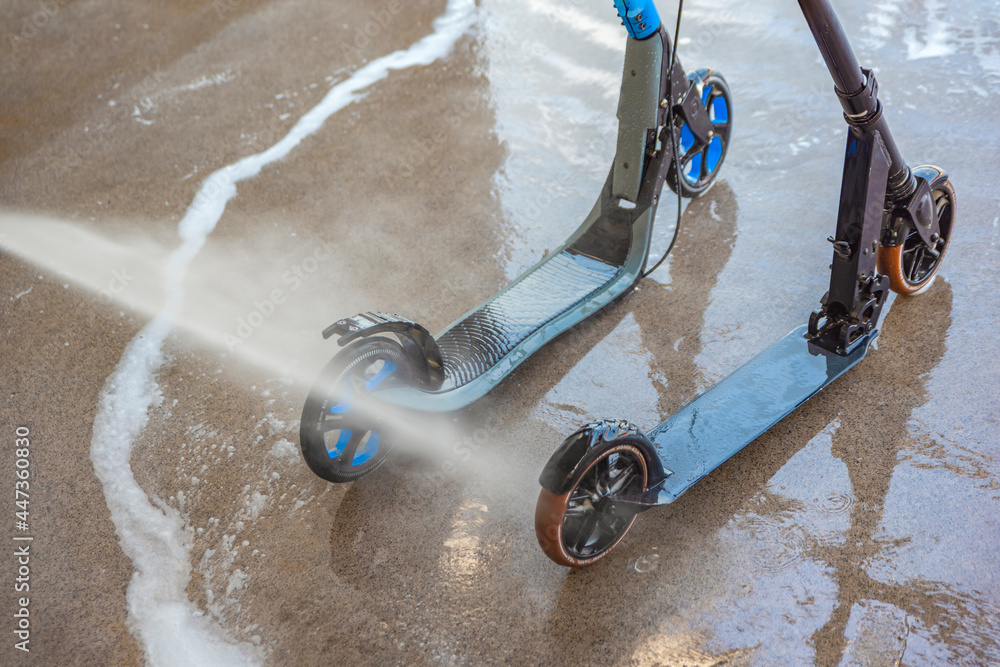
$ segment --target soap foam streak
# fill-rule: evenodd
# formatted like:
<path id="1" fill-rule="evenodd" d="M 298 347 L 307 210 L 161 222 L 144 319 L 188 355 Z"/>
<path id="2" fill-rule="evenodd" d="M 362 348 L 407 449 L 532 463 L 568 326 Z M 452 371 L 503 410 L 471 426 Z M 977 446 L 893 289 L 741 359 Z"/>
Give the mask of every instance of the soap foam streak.
<path id="1" fill-rule="evenodd" d="M 143 644 L 148 661 L 153 664 L 214 665 L 245 664 L 256 660 L 250 644 L 235 644 L 188 601 L 185 590 L 190 576 L 189 552 L 191 532 L 175 509 L 154 506 L 134 478 L 130 465 L 131 448 L 148 421 L 148 410 L 161 395 L 154 377 L 163 362 L 163 344 L 183 303 L 183 281 L 187 270 L 221 217 L 229 200 L 236 195 L 236 183 L 258 174 L 264 166 L 282 158 L 336 112 L 362 97 L 365 88 L 385 78 L 391 70 L 426 65 L 446 55 L 474 20 L 473 0 L 451 0 L 444 14 L 434 21 L 434 32 L 408 48 L 373 61 L 336 86 L 277 143 L 261 153 L 243 159 L 208 176 L 178 227 L 182 244 L 169 257 L 163 281 L 166 298 L 164 308 L 127 346 L 122 358 L 104 388 L 94 425 L 91 454 L 123 551 L 136 566 L 127 594 L 130 625 Z"/>

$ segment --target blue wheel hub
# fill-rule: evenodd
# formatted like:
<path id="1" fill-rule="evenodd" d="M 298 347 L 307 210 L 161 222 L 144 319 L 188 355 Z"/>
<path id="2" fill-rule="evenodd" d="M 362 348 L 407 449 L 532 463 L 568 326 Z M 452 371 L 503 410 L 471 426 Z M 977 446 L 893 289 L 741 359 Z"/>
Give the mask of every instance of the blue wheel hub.
<path id="1" fill-rule="evenodd" d="M 724 153 L 724 142 L 722 131 L 729 125 L 730 115 L 727 100 L 722 93 L 712 96 L 716 86 L 709 84 L 704 87 L 702 95 L 702 102 L 708 112 L 710 121 L 713 127 L 713 135 L 707 145 L 697 146 L 697 140 L 687 123 L 682 124 L 679 141 L 679 153 L 681 157 L 681 172 L 688 185 L 695 186 L 702 184 L 711 178 L 719 167 Z"/>
<path id="2" fill-rule="evenodd" d="M 342 417 L 341 428 L 329 431 L 329 436 L 337 438 L 332 448 L 327 447 L 327 453 L 330 459 L 339 461 L 353 467 L 362 465 L 373 459 L 378 452 L 383 439 L 378 429 L 362 427 L 358 424 L 363 421 L 371 422 L 370 416 L 356 414 L 355 403 L 365 403 L 366 396 L 374 392 L 398 371 L 398 366 L 388 359 L 378 359 L 363 369 L 360 374 L 351 373 L 343 380 L 340 400 L 330 408 L 330 413 Z"/>

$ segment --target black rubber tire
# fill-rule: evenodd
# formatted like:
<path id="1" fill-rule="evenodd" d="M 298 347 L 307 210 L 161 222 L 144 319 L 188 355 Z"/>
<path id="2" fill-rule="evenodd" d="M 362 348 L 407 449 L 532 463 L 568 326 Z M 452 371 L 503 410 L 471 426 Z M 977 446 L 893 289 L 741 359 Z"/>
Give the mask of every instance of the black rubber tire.
<path id="1" fill-rule="evenodd" d="M 368 377 L 367 382 L 378 381 L 373 390 L 409 384 L 411 377 L 410 368 L 400 345 L 389 339 L 377 338 L 367 340 L 341 351 L 325 367 L 314 384 L 305 403 L 300 424 L 300 445 L 304 459 L 314 473 L 330 482 L 346 483 L 371 473 L 385 461 L 397 437 L 390 423 L 376 414 L 361 414 L 354 407 L 354 396 L 362 393 L 371 396 L 378 392 L 365 388 L 367 375 L 386 373 L 381 379 Z M 367 448 L 372 446 L 376 449 L 370 457 L 365 458 Z M 334 434 L 338 440 L 331 450 L 330 444 Z M 340 442 L 346 431 L 347 441 Z M 354 465 L 359 455 L 363 460 Z M 392 371 L 386 363 L 396 367 Z M 349 402 L 345 410 L 344 401 Z"/>
<path id="2" fill-rule="evenodd" d="M 721 169 L 728 151 L 733 125 L 733 108 L 730 90 L 724 76 L 715 72 L 710 72 L 703 80 L 703 103 L 708 111 L 715 135 L 709 144 L 696 150 L 692 146 L 685 151 L 677 153 L 681 169 L 681 174 L 679 180 L 672 164 L 665 182 L 676 194 L 679 187 L 681 197 L 692 198 L 702 195 L 712 187 Z M 699 173 L 697 178 L 693 179 L 685 172 L 696 160 Z M 716 100 L 722 100 L 725 108 L 725 116 L 716 120 L 717 105 Z"/>
<path id="3" fill-rule="evenodd" d="M 878 253 L 878 271 L 888 277 L 891 290 L 902 295 L 914 296 L 924 293 L 933 283 L 951 241 L 957 209 L 957 197 L 951 182 L 947 180 L 932 191 L 941 235 L 937 250 L 940 254 L 935 258 L 929 258 L 922 252 L 927 246 L 916 231 L 911 230 L 900 245 L 880 247 Z M 921 166 L 914 169 L 914 173 L 932 181 L 944 172 L 939 168 L 934 166 Z"/>
<path id="4" fill-rule="evenodd" d="M 634 444 L 612 441 L 604 448 L 589 454 L 592 459 L 565 494 L 557 495 L 543 488 L 536 505 L 535 522 L 536 536 L 542 549 L 555 563 L 568 567 L 582 567 L 590 565 L 607 555 L 623 538 L 638 515 L 615 517 L 599 500 L 596 509 L 589 499 L 580 500 L 594 486 L 598 493 L 614 469 L 624 470 L 619 463 L 626 458 L 624 469 L 632 469 L 633 477 L 615 486 L 615 493 L 639 493 L 645 489 L 648 482 L 648 466 L 641 451 Z M 579 531 L 589 525 L 587 521 L 595 521 L 580 548 Z M 575 515 L 566 517 L 572 506 Z"/>

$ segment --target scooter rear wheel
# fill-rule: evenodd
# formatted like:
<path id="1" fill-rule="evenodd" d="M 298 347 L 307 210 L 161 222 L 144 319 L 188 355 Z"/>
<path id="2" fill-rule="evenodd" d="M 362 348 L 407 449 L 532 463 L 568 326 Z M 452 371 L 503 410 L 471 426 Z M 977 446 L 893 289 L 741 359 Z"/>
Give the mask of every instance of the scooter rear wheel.
<path id="1" fill-rule="evenodd" d="M 304 459 L 315 474 L 329 481 L 339 483 L 350 482 L 372 472 L 385 461 L 396 438 L 390 425 L 373 400 L 378 392 L 387 388 L 409 385 L 411 377 L 410 368 L 401 347 L 393 341 L 380 338 L 366 341 L 343 350 L 328 363 L 313 386 L 304 406 L 300 426 L 300 444 Z"/>
<path id="2" fill-rule="evenodd" d="M 940 237 L 931 248 L 922 240 L 916 230 L 910 230 L 902 244 L 892 247 L 880 247 L 878 254 L 878 271 L 888 277 L 890 288 L 897 293 L 905 295 L 918 295 L 928 290 L 935 278 L 951 239 L 956 210 L 956 192 L 948 180 L 933 190 L 932 195 L 934 201 L 937 219 L 940 230 Z M 914 173 L 930 181 L 940 176 L 943 172 L 940 168 L 932 166 L 922 166 L 914 169 Z"/>
<path id="3" fill-rule="evenodd" d="M 542 488 L 536 507 L 535 522 L 536 536 L 544 552 L 557 564 L 569 567 L 580 567 L 592 564 L 610 552 L 622 539 L 636 518 L 636 513 L 616 511 L 609 495 L 638 494 L 645 490 L 648 478 L 647 464 L 640 450 L 633 445 L 625 443 L 609 443 L 607 448 L 599 452 L 566 493 L 558 495 Z"/>
<path id="4" fill-rule="evenodd" d="M 731 94 L 725 78 L 716 72 L 711 72 L 702 81 L 702 104 L 707 111 L 712 128 L 712 135 L 707 144 L 698 144 L 695 136 L 686 123 L 681 124 L 678 145 L 678 161 L 681 173 L 679 180 L 672 165 L 666 181 L 670 188 L 676 192 L 679 184 L 681 196 L 689 198 L 704 194 L 714 183 L 720 171 L 728 150 L 732 127 L 732 107 Z"/>

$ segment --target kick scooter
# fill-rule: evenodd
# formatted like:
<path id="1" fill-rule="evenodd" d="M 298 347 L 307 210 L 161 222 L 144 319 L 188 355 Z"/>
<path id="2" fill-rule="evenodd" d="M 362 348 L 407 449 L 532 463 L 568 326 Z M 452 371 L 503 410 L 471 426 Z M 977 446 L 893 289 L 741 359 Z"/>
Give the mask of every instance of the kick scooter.
<path id="1" fill-rule="evenodd" d="M 491 390 L 539 348 L 578 323 L 624 297 L 644 275 L 656 209 L 664 181 L 680 196 L 695 197 L 711 187 L 725 158 L 732 129 L 732 108 L 729 89 L 722 75 L 706 69 L 684 73 L 652 0 L 616 0 L 615 5 L 628 34 L 618 112 L 619 124 L 615 158 L 599 199 L 583 223 L 561 246 L 496 295 L 433 336 L 421 325 L 396 315 L 370 312 L 339 320 L 323 331 L 324 338 L 337 337 L 342 349 L 325 367 L 309 393 L 301 417 L 300 444 L 306 464 L 320 477 L 333 482 L 349 482 L 373 471 L 384 461 L 397 434 L 381 412 L 394 409 L 432 413 L 451 412 L 467 406 Z"/>
<path id="2" fill-rule="evenodd" d="M 863 359 L 878 334 L 877 323 L 889 290 L 912 296 L 925 291 L 933 281 L 952 234 L 957 198 L 946 174 L 937 166 L 907 167 L 890 132 L 872 72 L 861 68 L 828 0 L 798 0 L 835 83 L 849 129 L 836 234 L 829 239 L 833 245 L 830 287 L 806 325 L 796 329 L 646 434 L 622 419 L 591 422 L 564 441 L 543 469 L 535 519 L 536 535 L 543 550 L 557 564 L 574 567 L 592 564 L 617 545 L 641 511 L 669 503 Z"/>

